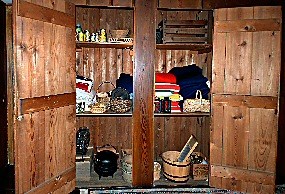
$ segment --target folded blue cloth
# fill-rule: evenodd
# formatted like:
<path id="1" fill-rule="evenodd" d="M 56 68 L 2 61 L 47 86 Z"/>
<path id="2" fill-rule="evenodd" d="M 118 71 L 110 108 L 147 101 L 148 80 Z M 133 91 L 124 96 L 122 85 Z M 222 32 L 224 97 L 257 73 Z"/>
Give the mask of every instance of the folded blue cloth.
<path id="1" fill-rule="evenodd" d="M 116 81 L 116 87 L 120 87 L 126 89 L 129 93 L 133 93 L 133 76 L 132 76 L 129 74 L 121 73 L 119 78 Z"/>
<path id="2" fill-rule="evenodd" d="M 170 70 L 169 73 L 171 73 L 175 75 L 178 82 L 183 79 L 186 78 L 198 75 L 202 75 L 202 69 L 199 67 L 195 65 L 197 64 L 193 64 L 191 65 L 180 67 L 175 67 Z"/>
<path id="3" fill-rule="evenodd" d="M 202 73 L 202 69 L 194 64 L 195 65 L 191 65 L 180 67 L 176 67 L 172 68 L 169 72 L 175 75 L 177 80 L 177 84 L 181 87 L 180 88 L 179 94 L 184 98 L 182 99 L 192 99 L 196 97 L 196 91 L 199 90 L 202 92 L 202 96 L 204 99 L 208 99 L 208 93 L 211 91 L 206 83 L 208 80 Z"/>

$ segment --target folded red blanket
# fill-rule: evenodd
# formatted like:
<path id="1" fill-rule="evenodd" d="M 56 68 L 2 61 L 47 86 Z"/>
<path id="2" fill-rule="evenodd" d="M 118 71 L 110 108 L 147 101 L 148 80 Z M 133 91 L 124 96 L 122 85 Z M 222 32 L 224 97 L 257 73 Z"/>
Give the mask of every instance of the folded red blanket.
<path id="1" fill-rule="evenodd" d="M 77 82 L 76 84 L 76 88 L 78 88 L 85 91 L 86 92 L 90 92 L 89 89 L 89 84 L 80 82 Z"/>
<path id="2" fill-rule="evenodd" d="M 174 75 L 170 73 L 155 73 L 155 82 L 158 83 L 164 82 L 169 83 L 176 83 L 176 79 L 175 75 Z"/>

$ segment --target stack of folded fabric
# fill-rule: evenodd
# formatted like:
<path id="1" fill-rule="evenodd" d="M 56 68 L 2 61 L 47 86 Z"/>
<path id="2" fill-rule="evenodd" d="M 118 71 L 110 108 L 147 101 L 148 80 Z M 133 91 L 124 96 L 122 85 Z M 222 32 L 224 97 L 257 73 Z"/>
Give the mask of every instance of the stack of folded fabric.
<path id="1" fill-rule="evenodd" d="M 77 74 L 76 79 L 76 102 L 77 104 L 81 103 L 85 103 L 84 104 L 85 111 L 88 111 L 89 105 L 93 104 L 93 103 L 95 100 L 95 92 L 96 91 L 92 90 L 93 86 L 93 81 L 90 79 L 82 76 L 78 76 Z"/>
<path id="2" fill-rule="evenodd" d="M 167 73 L 156 73 L 155 76 L 155 97 L 162 100 L 164 99 L 168 99 L 171 100 L 171 112 L 181 112 L 180 110 L 179 101 L 183 99 L 182 98 L 179 94 L 180 88 L 180 86 L 176 84 L 176 78 L 173 74 Z"/>
<path id="3" fill-rule="evenodd" d="M 173 68 L 168 72 L 176 76 L 177 82 L 177 83 L 180 87 L 180 91 L 179 94 L 181 94 L 184 100 L 187 99 L 194 99 L 196 96 L 196 91 L 199 90 L 202 92 L 203 99 L 208 99 L 208 94 L 210 90 L 210 89 L 207 83 L 208 83 L 208 79 L 202 75 L 202 69 L 194 64 L 190 65 L 181 67 L 175 67 Z"/>

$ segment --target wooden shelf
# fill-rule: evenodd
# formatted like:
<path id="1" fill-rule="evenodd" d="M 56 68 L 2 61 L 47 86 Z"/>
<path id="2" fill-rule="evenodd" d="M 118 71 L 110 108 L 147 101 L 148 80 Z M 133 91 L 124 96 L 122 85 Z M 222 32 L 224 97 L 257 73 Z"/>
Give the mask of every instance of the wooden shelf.
<path id="1" fill-rule="evenodd" d="M 157 44 L 156 47 L 156 49 L 163 50 L 189 50 L 199 54 L 204 53 L 208 53 L 212 51 L 212 45 L 210 44 Z"/>
<path id="2" fill-rule="evenodd" d="M 79 189 L 84 189 L 89 188 L 98 189 L 102 188 L 107 189 L 118 188 L 116 189 L 132 188 L 131 184 L 123 180 L 122 175 L 122 171 L 120 167 L 113 176 L 99 178 L 98 174 L 94 171 L 93 167 L 92 165 L 91 174 L 89 178 L 80 178 L 76 180 L 76 188 Z M 208 181 L 196 181 L 190 178 L 187 182 L 183 183 L 179 183 L 170 181 L 166 179 L 163 175 L 162 170 L 161 173 L 160 178 L 159 180 L 154 182 L 154 187 L 165 187 L 169 186 L 182 187 L 186 187 L 186 186 L 190 187 L 205 186 L 203 187 L 208 186 Z"/>
<path id="3" fill-rule="evenodd" d="M 182 113 L 154 113 L 154 116 L 157 117 L 197 117 L 210 116 L 210 113 L 200 112 L 190 113 L 186 113 L 180 112 Z"/>
<path id="4" fill-rule="evenodd" d="M 114 48 L 119 49 L 130 48 L 134 45 L 133 44 L 132 42 L 124 42 L 112 43 L 108 42 L 104 43 L 90 42 L 76 42 L 76 47 L 77 49 L 84 48 Z"/>
<path id="5" fill-rule="evenodd" d="M 210 116 L 210 113 L 198 112 L 194 112 L 196 113 L 154 113 L 154 117 L 202 117 L 206 116 L 206 117 Z M 78 117 L 132 117 L 132 113 L 131 112 L 123 113 L 93 113 L 87 112 L 85 113 L 80 113 L 75 115 Z"/>
<path id="6" fill-rule="evenodd" d="M 199 54 L 204 53 L 208 53 L 212 51 L 212 45 L 210 44 L 157 44 L 156 47 L 156 49 L 163 50 L 189 50 L 194 52 L 192 53 L 197 53 Z M 118 49 L 131 48 L 133 45 L 133 43 L 128 42 L 116 43 L 112 43 L 108 42 L 104 43 L 90 42 L 76 42 L 76 45 L 77 51 L 81 51 L 81 48 L 114 48 Z"/>
<path id="7" fill-rule="evenodd" d="M 79 113 L 75 115 L 78 117 L 132 117 L 132 113 L 131 112 L 123 113 L 109 113 L 111 112 L 105 113 L 95 113 L 88 112 L 84 113 Z"/>

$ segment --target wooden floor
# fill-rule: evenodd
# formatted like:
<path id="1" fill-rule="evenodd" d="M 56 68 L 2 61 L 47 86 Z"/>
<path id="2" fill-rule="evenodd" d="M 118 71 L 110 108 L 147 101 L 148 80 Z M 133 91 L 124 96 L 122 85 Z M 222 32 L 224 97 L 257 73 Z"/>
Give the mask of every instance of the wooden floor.
<path id="1" fill-rule="evenodd" d="M 116 173 L 115 173 L 113 177 L 109 176 L 110 177 L 103 177 L 99 178 L 98 174 L 93 170 L 91 171 L 91 175 L 88 179 L 88 177 L 81 178 L 77 178 L 76 185 L 77 189 L 84 188 L 101 188 L 128 187 L 132 187 L 132 185 L 123 180 L 122 175 L 122 170 L 118 169 Z M 208 186 L 208 181 L 195 181 L 190 178 L 186 183 L 178 183 L 167 180 L 161 173 L 160 179 L 159 180 L 154 182 L 154 187 L 167 186 L 167 187 L 172 186 L 186 186 L 191 187 Z"/>

